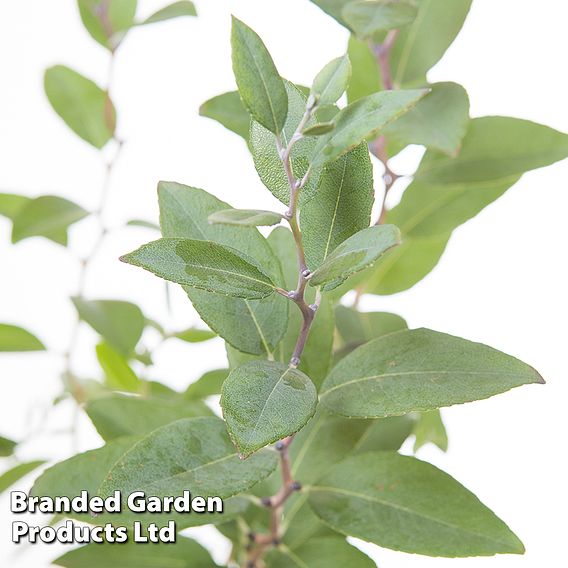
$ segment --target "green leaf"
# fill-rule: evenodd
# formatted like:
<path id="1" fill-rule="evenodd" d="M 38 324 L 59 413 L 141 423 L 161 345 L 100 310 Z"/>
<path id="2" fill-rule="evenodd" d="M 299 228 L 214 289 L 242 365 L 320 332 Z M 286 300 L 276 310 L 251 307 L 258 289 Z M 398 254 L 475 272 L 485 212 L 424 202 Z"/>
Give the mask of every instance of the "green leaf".
<path id="1" fill-rule="evenodd" d="M 507 117 L 492 116 L 479 118 L 472 120 L 458 157 L 452 160 L 433 151 L 426 154 L 416 174 L 416 179 L 422 183 L 435 184 L 458 184 L 484 182 L 517 176 L 527 171 L 549 165 L 568 156 L 568 136 L 551 128 L 530 121 Z"/>
<path id="2" fill-rule="evenodd" d="M 342 11 L 342 17 L 360 39 L 367 41 L 381 42 L 385 31 L 401 28 L 413 22 L 418 12 L 416 5 L 408 0 L 366 0 L 347 3 Z"/>
<path id="3" fill-rule="evenodd" d="M 197 16 L 197 15 L 194 3 L 188 0 L 181 0 L 163 7 L 157 11 L 140 23 L 140 25 L 145 25 L 186 16 Z"/>
<path id="4" fill-rule="evenodd" d="M 116 111 L 106 92 L 93 82 L 70 68 L 60 65 L 56 65 L 46 70 L 44 80 L 44 87 L 48 100 L 55 111 L 76 134 L 96 148 L 101 149 L 114 135 L 116 123 Z"/>
<path id="5" fill-rule="evenodd" d="M 429 464 L 413 458 L 389 452 L 369 452 L 348 458 L 333 468 L 314 486 L 310 487 L 309 503 L 315 513 L 336 530 L 394 550 L 433 556 L 460 557 L 493 555 L 499 553 L 524 553 L 524 547 L 511 530 L 470 492 L 450 476 Z"/>
<path id="6" fill-rule="evenodd" d="M 75 296 L 72 300 L 80 319 L 84 321 L 105 339 L 108 344 L 125 356 L 131 356 L 141 337 L 145 324 L 145 318 L 140 308 L 131 302 L 114 300 L 86 300 Z"/>
<path id="7" fill-rule="evenodd" d="M 217 121 L 226 128 L 239 135 L 247 142 L 249 138 L 250 124 L 251 120 L 249 112 L 245 108 L 237 91 L 231 91 L 214 97 L 208 100 L 201 105 L 199 109 L 199 114 Z"/>
<path id="8" fill-rule="evenodd" d="M 413 432 L 415 436 L 414 449 L 415 453 L 423 446 L 429 443 L 433 443 L 441 450 L 446 452 L 448 448 L 448 439 L 446 430 L 439 409 L 432 411 L 421 413 L 419 418 L 414 428 Z"/>
<path id="9" fill-rule="evenodd" d="M 96 353 L 98 361 L 105 374 L 106 383 L 110 388 L 123 391 L 139 392 L 141 384 L 137 376 L 129 365 L 127 360 L 123 354 L 117 351 L 110 345 L 106 343 L 102 343 L 96 346 Z"/>
<path id="10" fill-rule="evenodd" d="M 46 462 L 43 460 L 36 460 L 31 462 L 21 463 L 4 472 L 0 476 L 0 494 L 10 487 L 22 478 Z"/>
<path id="11" fill-rule="evenodd" d="M 42 351 L 46 349 L 43 343 L 32 334 L 23 328 L 10 324 L 0 323 L 0 352 Z"/>
<path id="12" fill-rule="evenodd" d="M 340 352 L 343 356 L 355 348 L 367 342 L 387 334 L 406 329 L 407 325 L 404 319 L 396 314 L 384 312 L 360 312 L 355 309 L 346 307 L 338 304 L 335 309 L 335 316 L 337 332 L 336 341 L 336 348 L 340 348 Z"/>
<path id="13" fill-rule="evenodd" d="M 106 441 L 125 436 L 148 434 L 157 428 L 183 418 L 192 418 L 204 416 L 209 416 L 211 412 L 206 405 L 198 401 L 188 401 L 176 392 L 174 396 L 164 397 L 140 397 L 113 395 L 87 402 L 85 409 L 88 415 L 101 437 Z"/>
<path id="14" fill-rule="evenodd" d="M 266 128 L 276 134 L 280 133 L 285 123 L 288 110 L 287 94 L 282 80 L 267 49 L 258 35 L 250 28 L 233 16 L 231 40 L 233 69 L 239 92 L 245 106 L 256 120 Z"/>
<path id="15" fill-rule="evenodd" d="M 87 30 L 94 39 L 99 43 L 113 52 L 118 47 L 127 31 L 135 24 L 134 20 L 137 6 L 137 0 L 78 0 L 79 11 L 84 25 Z"/>
<path id="16" fill-rule="evenodd" d="M 412 24 L 401 29 L 391 51 L 390 56 L 394 82 L 396 86 L 414 85 L 425 81 L 426 74 L 442 57 L 459 32 L 468 13 L 472 0 L 453 0 L 449 3 L 445 0 L 418 0 L 418 15 Z"/>
<path id="17" fill-rule="evenodd" d="M 195 541 L 177 534 L 175 543 L 154 543 L 145 547 L 130 540 L 124 543 L 92 543 L 66 553 L 53 561 L 56 565 L 68 568 L 93 568 L 101 566 L 114 566 L 121 568 L 140 568 L 144 566 L 176 568 L 217 568 L 207 550 Z"/>
<path id="18" fill-rule="evenodd" d="M 164 496 L 182 494 L 183 490 L 189 490 L 195 495 L 228 497 L 247 490 L 272 472 L 277 464 L 276 452 L 269 450 L 259 452 L 246 461 L 240 460 L 227 434 L 224 422 L 217 418 L 206 417 L 179 420 L 156 430 L 144 438 L 118 460 L 107 475 L 99 490 L 101 496 L 109 495 L 119 489 L 125 497 L 134 490 L 144 491 L 148 495 Z"/>
<path id="19" fill-rule="evenodd" d="M 25 205 L 31 201 L 30 198 L 25 196 L 16 194 L 0 193 L 0 215 L 1 215 L 13 221 L 19 212 Z"/>
<path id="20" fill-rule="evenodd" d="M 353 0 L 310 0 L 316 5 L 343 25 L 347 26 L 347 24 L 344 20 L 342 16 L 342 12 L 345 5 L 351 2 Z"/>
<path id="21" fill-rule="evenodd" d="M 288 179 L 276 146 L 274 134 L 254 119 L 251 124 L 250 135 L 250 147 L 256 169 L 261 180 L 277 199 L 287 205 L 289 204 L 290 188 Z M 287 146 L 295 132 L 306 110 L 307 97 L 293 84 L 285 80 L 285 87 L 287 92 L 288 108 L 287 118 L 281 134 L 283 147 Z M 307 172 L 317 140 L 312 137 L 307 137 L 301 139 L 294 144 L 290 156 L 291 168 L 295 179 L 302 179 Z M 309 200 L 316 193 L 318 180 L 318 171 L 313 169 L 300 194 L 299 200 L 301 205 Z M 318 120 L 312 118 L 305 126 L 310 127 Z"/>
<path id="22" fill-rule="evenodd" d="M 413 411 L 424 411 L 486 398 L 525 384 L 545 382 L 536 370 L 515 358 L 482 344 L 426 329 L 401 331 L 381 337 L 360 347 L 340 361 L 327 377 L 322 388 L 321 403 L 332 412 L 349 417 L 381 417 L 398 415 Z"/>
<path id="23" fill-rule="evenodd" d="M 366 143 L 363 143 L 339 159 L 327 165 L 322 174 L 316 198 L 312 199 L 303 206 L 300 215 L 300 221 L 302 236 L 308 267 L 313 270 L 319 267 L 340 244 L 359 231 L 369 226 L 374 195 L 372 166 Z"/>
<path id="24" fill-rule="evenodd" d="M 394 225 L 380 225 L 366 228 L 351 236 L 337 247 L 326 259 L 321 266 L 314 271 L 310 279 L 310 285 L 315 286 L 327 284 L 330 289 L 336 286 L 343 280 L 353 274 L 371 265 L 387 250 L 400 243 L 400 232 Z"/>
<path id="25" fill-rule="evenodd" d="M 401 245 L 387 252 L 380 262 L 371 269 L 369 273 L 362 272 L 363 288 L 365 292 L 384 295 L 393 294 L 410 288 L 421 280 L 435 268 L 445 249 L 450 237 L 449 232 L 434 237 L 415 239 L 403 235 L 403 241 Z M 344 292 L 340 286 L 338 293 Z"/>
<path id="26" fill-rule="evenodd" d="M 189 385 L 185 392 L 185 398 L 189 400 L 197 400 L 206 398 L 210 396 L 220 394 L 222 385 L 229 374 L 229 369 L 216 369 L 207 372 L 201 376 L 198 380 Z"/>
<path id="27" fill-rule="evenodd" d="M 338 536 L 328 536 L 311 539 L 294 550 L 285 547 L 279 547 L 277 551 L 272 552 L 266 557 L 271 568 L 289 568 L 294 567 L 303 568 L 307 567 L 314 568 L 328 568 L 332 566 L 344 566 L 352 568 L 375 568 L 376 564 L 362 552 L 348 543 L 345 539 Z"/>
<path id="28" fill-rule="evenodd" d="M 347 98 L 349 103 L 353 103 L 357 100 L 382 90 L 382 84 L 377 62 L 376 58 L 370 49 L 368 43 L 359 40 L 356 36 L 352 35 L 349 40 L 348 47 L 348 53 L 352 67 L 352 76 L 347 91 Z"/>
<path id="29" fill-rule="evenodd" d="M 317 401 L 317 393 L 314 385 L 306 375 L 297 369 L 283 364 L 269 361 L 252 361 L 233 370 L 223 385 L 221 400 L 221 405 L 229 433 L 243 457 L 247 457 L 258 449 L 293 434 L 302 428 L 315 412 Z"/>
<path id="30" fill-rule="evenodd" d="M 422 89 L 416 90 L 382 91 L 358 100 L 341 110 L 334 118 L 335 129 L 326 136 L 320 137 L 315 148 L 311 166 L 316 168 L 339 157 L 352 149 L 365 139 L 376 137 L 379 132 L 414 106 L 429 91 Z"/>
<path id="31" fill-rule="evenodd" d="M 348 56 L 344 56 L 334 59 L 325 66 L 317 75 L 314 80 L 311 90 L 311 94 L 315 97 L 318 104 L 321 105 L 334 104 L 341 96 L 345 91 L 348 85 L 351 73 L 351 65 Z"/>
<path id="32" fill-rule="evenodd" d="M 32 495 L 53 497 L 60 496 L 75 497 L 84 489 L 91 496 L 96 495 L 103 480 L 117 461 L 141 439 L 137 437 L 115 439 L 101 448 L 76 455 L 47 469 L 36 481 L 31 491 Z M 195 515 L 174 512 L 164 513 L 133 513 L 124 507 L 122 513 L 101 513 L 95 520 L 90 513 L 68 513 L 69 517 L 100 526 L 108 522 L 115 525 L 119 523 L 130 523 L 135 520 L 148 523 L 164 524 L 173 519 L 179 529 L 210 523 L 224 522 L 245 511 L 246 503 L 243 499 L 236 497 L 224 501 L 224 514 L 210 513 Z"/>
<path id="33" fill-rule="evenodd" d="M 171 336 L 190 343 L 197 343 L 207 341 L 216 337 L 218 337 L 216 333 L 210 330 L 206 329 L 200 329 L 192 327 L 182 331 L 176 333 Z"/>
<path id="34" fill-rule="evenodd" d="M 281 285 L 282 273 L 279 261 L 264 237 L 254 227 L 236 227 L 225 225 L 211 225 L 207 219 L 214 212 L 226 209 L 230 206 L 202 190 L 168 182 L 161 182 L 158 190 L 162 231 L 164 236 L 212 240 L 235 248 L 257 260 L 276 285 Z M 288 319 L 288 300 L 277 293 L 262 300 L 245 300 L 186 287 L 186 291 L 198 313 L 211 329 L 236 348 L 247 353 L 262 354 L 266 357 L 272 352 L 286 331 Z"/>
<path id="35" fill-rule="evenodd" d="M 301 134 L 304 136 L 321 136 L 330 132 L 335 128 L 335 124 L 331 122 L 320 122 L 315 124 L 304 129 Z"/>
<path id="36" fill-rule="evenodd" d="M 229 209 L 219 211 L 214 213 L 208 217 L 209 223 L 214 223 L 241 226 L 269 226 L 277 224 L 283 219 L 282 215 L 271 211 L 261 210 L 251 210 Z"/>
<path id="37" fill-rule="evenodd" d="M 183 285 L 217 293 L 249 299 L 261 299 L 275 292 L 275 287 L 268 275 L 256 265 L 254 259 L 247 257 L 237 250 L 211 241 L 175 238 L 162 238 L 144 245 L 135 251 L 120 257 L 122 261 L 145 269 L 164 279 Z"/>
<path id="38" fill-rule="evenodd" d="M 16 442 L 10 439 L 0 436 L 0 457 L 7 457 L 13 454 L 13 452 L 17 444 Z"/>
<path id="39" fill-rule="evenodd" d="M 146 228 L 156 230 L 160 230 L 159 226 L 155 223 L 141 219 L 131 219 L 133 220 L 129 220 L 126 224 L 128 226 L 132 226 Z"/>
<path id="40" fill-rule="evenodd" d="M 67 232 L 68 227 L 89 215 L 87 211 L 69 200 L 55 196 L 41 196 L 28 201 L 19 208 L 13 219 L 12 242 L 15 243 L 27 238 L 37 236 L 43 236 L 59 244 L 66 246 L 68 237 Z"/>
<path id="41" fill-rule="evenodd" d="M 469 101 L 467 93 L 463 87 L 455 83 L 445 82 L 431 85 L 431 92 L 425 97 L 412 109 L 393 123 L 386 127 L 384 131 L 388 144 L 388 155 L 393 156 L 409 144 L 421 144 L 425 146 L 442 152 L 452 157 L 458 156 L 463 137 L 465 136 L 469 121 Z"/>

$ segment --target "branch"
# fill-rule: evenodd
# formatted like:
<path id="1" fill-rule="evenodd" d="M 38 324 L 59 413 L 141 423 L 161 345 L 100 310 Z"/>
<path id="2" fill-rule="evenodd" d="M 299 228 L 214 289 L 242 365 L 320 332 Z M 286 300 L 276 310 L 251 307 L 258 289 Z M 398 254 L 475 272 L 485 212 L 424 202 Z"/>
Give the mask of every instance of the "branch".
<path id="1" fill-rule="evenodd" d="M 299 224 L 298 205 L 299 193 L 309 178 L 310 168 L 302 178 L 297 180 L 293 172 L 290 156 L 294 145 L 302 136 L 301 132 L 310 119 L 316 107 L 316 101 L 311 97 L 307 101 L 306 110 L 295 132 L 285 148 L 280 137 L 276 136 L 276 146 L 290 186 L 290 194 L 289 207 L 284 216 L 288 222 L 295 241 L 298 261 L 298 281 L 296 289 L 285 293 L 285 296 L 296 304 L 300 310 L 303 320 L 296 344 L 289 363 L 290 367 L 297 367 L 300 363 L 301 357 L 306 344 L 311 326 L 321 299 L 321 295 L 318 290 L 314 304 L 310 305 L 305 301 L 305 292 L 311 273 L 307 266 L 302 241 L 302 236 Z M 301 490 L 301 484 L 293 479 L 289 454 L 289 448 L 295 436 L 292 435 L 276 443 L 275 448 L 279 451 L 282 482 L 281 488 L 275 495 L 263 498 L 260 503 L 271 510 L 270 523 L 270 532 L 265 534 L 250 534 L 251 545 L 248 550 L 246 568 L 256 568 L 266 552 L 272 547 L 279 545 L 282 535 L 281 523 L 284 505 L 290 496 L 295 492 Z"/>

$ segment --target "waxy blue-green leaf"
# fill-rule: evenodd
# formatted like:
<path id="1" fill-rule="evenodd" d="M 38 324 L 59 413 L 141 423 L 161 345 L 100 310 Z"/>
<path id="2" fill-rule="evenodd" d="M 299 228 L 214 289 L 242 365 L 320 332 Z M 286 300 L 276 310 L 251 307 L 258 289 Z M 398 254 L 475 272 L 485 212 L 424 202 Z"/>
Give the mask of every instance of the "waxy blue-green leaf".
<path id="1" fill-rule="evenodd" d="M 232 91 L 215 96 L 208 100 L 201 105 L 199 109 L 199 114 L 217 121 L 225 127 L 242 137 L 247 142 L 249 138 L 251 116 L 243 104 L 238 91 Z"/>
<path id="2" fill-rule="evenodd" d="M 568 156 L 568 135 L 557 131 L 549 127 L 529 121 L 510 117 L 490 116 L 475 119 L 471 121 L 458 156 L 452 160 L 434 151 L 426 154 L 416 174 L 416 179 L 422 183 L 435 184 L 459 184 L 484 182 L 517 176 L 527 171 L 549 165 Z"/>
<path id="3" fill-rule="evenodd" d="M 505 524 L 470 492 L 450 476 L 428 463 L 392 452 L 369 452 L 347 458 L 334 467 L 315 484 L 309 488 L 309 504 L 318 516 L 337 531 L 395 550 L 432 556 L 458 557 L 494 555 L 500 553 L 524 553 L 524 546 Z"/>
<path id="4" fill-rule="evenodd" d="M 302 428 L 315 412 L 317 401 L 317 390 L 308 377 L 298 369 L 279 363 L 268 361 L 251 361 L 232 371 L 222 387 L 221 405 L 230 435 L 242 456 L 246 457 L 261 448 L 295 433 Z"/>
<path id="5" fill-rule="evenodd" d="M 73 70 L 62 65 L 56 65 L 46 70 L 44 78 L 44 87 L 48 100 L 55 111 L 76 134 L 96 148 L 101 149 L 114 135 L 116 124 L 116 111 L 107 93 L 92 81 Z"/>
<path id="6" fill-rule="evenodd" d="M 312 167 L 316 168 L 336 159 L 350 150 L 366 139 L 374 138 L 389 124 L 409 110 L 424 96 L 429 92 L 426 88 L 417 90 L 383 91 L 368 96 L 358 100 L 341 110 L 333 119 L 336 128 L 327 135 L 319 138 L 315 148 L 312 160 Z"/>
<path id="7" fill-rule="evenodd" d="M 25 329 L 11 324 L 0 323 L 0 352 L 14 352 L 37 351 L 41 351 L 45 350 L 45 347 L 41 341 L 31 333 Z"/>
<path id="8" fill-rule="evenodd" d="M 145 269 L 164 279 L 183 285 L 221 294 L 229 295 L 252 300 L 264 298 L 276 290 L 269 276 L 256 265 L 254 260 L 235 249 L 210 241 L 175 238 L 163 238 L 142 246 L 135 251 L 121 257 L 122 261 Z"/>
<path id="9" fill-rule="evenodd" d="M 377 225 L 359 231 L 340 244 L 313 273 L 309 281 L 311 286 L 319 286 L 326 283 L 331 290 L 351 275 L 373 264 L 384 252 L 400 243 L 400 231 L 393 225 Z"/>
<path id="10" fill-rule="evenodd" d="M 85 27 L 91 36 L 99 43 L 113 52 L 118 46 L 126 33 L 135 23 L 135 17 L 137 5 L 137 0 L 78 0 L 78 5 L 81 18 Z"/>
<path id="11" fill-rule="evenodd" d="M 342 566 L 352 568 L 376 568 L 376 563 L 358 549 L 339 536 L 324 536 L 311 539 L 293 550 L 283 546 L 272 552 L 267 557 L 268 565 L 272 568 L 328 568 L 332 566 Z"/>
<path id="12" fill-rule="evenodd" d="M 202 190 L 170 182 L 161 182 L 159 186 L 160 219 L 163 235 L 167 237 L 180 237 L 215 241 L 235 248 L 256 260 L 277 285 L 282 285 L 282 272 L 279 260 L 265 239 L 256 228 L 209 224 L 208 217 L 214 212 L 228 209 L 229 205 Z M 285 333 L 288 320 L 288 300 L 277 293 L 262 300 L 245 300 L 186 287 L 186 291 L 198 313 L 210 328 L 234 347 L 242 351 L 268 357 Z"/>
<path id="13" fill-rule="evenodd" d="M 327 165 L 321 176 L 316 198 L 312 199 L 303 206 L 300 215 L 300 223 L 307 264 L 311 270 L 317 269 L 341 243 L 359 231 L 369 226 L 372 206 L 374 198 L 373 173 L 367 145 L 363 142 L 356 148 L 339 159 Z"/>
<path id="14" fill-rule="evenodd" d="M 461 29 L 470 7 L 472 0 L 453 0 L 449 2 L 445 0 L 418 0 L 418 14 L 411 24 L 400 29 L 398 36 L 390 52 L 390 59 L 394 83 L 398 87 L 413 85 L 425 82 L 426 73 L 440 60 Z"/>
<path id="15" fill-rule="evenodd" d="M 250 135 L 250 147 L 256 170 L 261 180 L 277 199 L 288 206 L 290 194 L 290 184 L 277 149 L 274 134 L 253 119 L 251 124 Z M 285 124 L 281 134 L 282 144 L 285 148 L 294 134 L 306 110 L 307 97 L 292 83 L 285 81 L 285 86 L 288 98 L 288 112 Z M 293 147 L 290 156 L 291 166 L 295 179 L 302 179 L 306 173 L 310 164 L 317 139 L 313 137 L 305 137 L 296 142 Z M 301 190 L 299 199 L 300 207 L 316 193 L 319 176 L 319 170 L 312 168 L 309 178 Z M 316 123 L 316 119 L 312 118 L 305 126 L 309 127 Z"/>
<path id="16" fill-rule="evenodd" d="M 98 333 L 115 349 L 126 356 L 130 356 L 141 337 L 145 324 L 145 318 L 140 308 L 131 302 L 115 300 L 87 300 L 76 296 L 72 300 L 80 318 L 88 324 Z"/>
<path id="17" fill-rule="evenodd" d="M 42 236 L 66 247 L 68 239 L 67 233 L 69 226 L 81 220 L 90 214 L 78 205 L 66 199 L 56 196 L 47 195 L 28 200 L 19 208 L 13 218 L 12 239 L 13 243 L 35 236 Z"/>
<path id="18" fill-rule="evenodd" d="M 229 374 L 229 369 L 214 369 L 205 373 L 198 379 L 189 385 L 184 394 L 184 397 L 188 400 L 198 400 L 206 398 L 210 396 L 220 394 L 222 385 Z"/>
<path id="19" fill-rule="evenodd" d="M 144 566 L 176 568 L 217 568 L 208 551 L 195 541 L 177 534 L 175 543 L 155 543 L 145 546 L 131 540 L 119 544 L 107 542 L 99 543 L 91 543 L 68 552 L 53 561 L 55 565 L 67 568 L 85 568 L 101 566 L 113 566 L 119 568 L 140 568 Z"/>
<path id="20" fill-rule="evenodd" d="M 342 16 L 349 26 L 360 39 L 380 43 L 384 36 L 385 31 L 401 28 L 413 22 L 417 15 L 418 10 L 414 2 L 409 0 L 361 0 L 347 3 L 342 10 Z"/>
<path id="21" fill-rule="evenodd" d="M 106 476 L 99 490 L 101 496 L 110 495 L 116 490 L 120 490 L 125 499 L 134 490 L 144 491 L 149 495 L 161 496 L 182 494 L 183 490 L 188 490 L 195 495 L 228 497 L 247 490 L 275 470 L 278 458 L 273 450 L 265 450 L 257 453 L 244 461 L 240 460 L 228 436 L 224 422 L 217 418 L 205 417 L 179 420 L 155 430 L 139 442 L 118 460 Z"/>
<path id="22" fill-rule="evenodd" d="M 387 151 L 389 156 L 393 156 L 409 144 L 421 144 L 425 146 L 442 152 L 452 157 L 456 157 L 459 153 L 462 140 L 466 133 L 469 121 L 469 101 L 467 93 L 463 87 L 455 83 L 446 82 L 430 85 L 431 92 L 425 97 L 412 109 L 393 123 L 387 126 L 384 131 L 387 141 Z"/>
<path id="23" fill-rule="evenodd" d="M 413 430 L 413 434 L 415 435 L 414 452 L 416 452 L 423 446 L 429 443 L 435 444 L 441 450 L 446 452 L 448 448 L 448 438 L 445 426 L 439 409 L 434 411 L 422 412 L 419 416 Z"/>
<path id="24" fill-rule="evenodd" d="M 160 9 L 138 24 L 141 25 L 145 25 L 164 21 L 176 18 L 188 16 L 196 16 L 197 14 L 195 6 L 190 0 L 179 0 Z"/>
<path id="25" fill-rule="evenodd" d="M 129 365 L 126 357 L 121 353 L 116 350 L 109 344 L 104 342 L 96 346 L 96 351 L 97 359 L 105 375 L 105 382 L 110 388 L 122 391 L 137 392 L 141 389 L 141 384 L 136 374 Z"/>
<path id="26" fill-rule="evenodd" d="M 85 409 L 87 414 L 100 435 L 106 441 L 121 437 L 148 434 L 155 429 L 180 419 L 204 416 L 210 416 L 211 412 L 206 405 L 198 401 L 189 401 L 179 394 L 174 392 L 173 396 L 166 397 L 146 396 L 129 396 L 117 395 L 107 396 L 87 402 Z"/>
<path id="27" fill-rule="evenodd" d="M 219 211 L 214 213 L 208 217 L 209 223 L 214 223 L 241 226 L 270 226 L 280 223 L 283 217 L 281 214 L 270 211 L 262 210 L 251 210 L 229 209 Z"/>
<path id="28" fill-rule="evenodd" d="M 320 399 L 321 403 L 331 412 L 348 417 L 383 417 L 403 414 L 414 411 L 424 411 L 487 398 L 525 384 L 545 382 L 536 370 L 515 358 L 485 345 L 427 329 L 401 331 L 384 336 L 365 344 L 348 355 L 335 366 L 323 384 Z"/>
<path id="29" fill-rule="evenodd" d="M 17 444 L 16 442 L 12 440 L 2 436 L 0 436 L 0 457 L 6 457 L 12 455 L 15 448 Z"/>
<path id="30" fill-rule="evenodd" d="M 37 460 L 18 464 L 4 472 L 0 476 L 0 494 L 13 485 L 22 478 L 30 473 L 46 462 L 43 460 Z"/>
<path id="31" fill-rule="evenodd" d="M 252 29 L 233 16 L 231 38 L 233 70 L 241 98 L 252 116 L 267 129 L 276 134 L 280 133 L 285 123 L 288 110 L 287 94 L 282 80 L 269 53 L 261 39 Z"/>
<path id="32" fill-rule="evenodd" d="M 351 73 L 351 66 L 348 55 L 334 59 L 324 66 L 322 70 L 315 77 L 311 90 L 311 94 L 316 100 L 318 105 L 323 105 L 334 104 L 341 96 L 345 91 L 348 85 Z"/>
<path id="33" fill-rule="evenodd" d="M 313 125 L 306 128 L 302 131 L 302 136 L 321 136 L 330 132 L 335 128 L 335 124 L 332 122 L 318 122 Z"/>
<path id="34" fill-rule="evenodd" d="M 22 208 L 25 205 L 31 200 L 30 198 L 19 194 L 0 193 L 0 215 L 1 215 L 13 221 L 16 217 L 18 213 Z"/>

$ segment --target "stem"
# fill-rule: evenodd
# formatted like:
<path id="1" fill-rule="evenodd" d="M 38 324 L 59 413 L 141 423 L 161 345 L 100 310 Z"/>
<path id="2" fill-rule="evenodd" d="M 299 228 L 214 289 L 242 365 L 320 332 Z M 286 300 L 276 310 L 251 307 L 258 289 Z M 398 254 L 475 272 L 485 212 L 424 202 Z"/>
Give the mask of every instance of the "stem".
<path id="1" fill-rule="evenodd" d="M 108 198 L 108 194 L 113 171 L 120 156 L 123 145 L 123 141 L 113 136 L 116 146 L 116 150 L 110 161 L 104 164 L 105 172 L 98 205 L 92 214 L 97 220 L 99 229 L 97 237 L 91 251 L 84 257 L 80 259 L 80 265 L 76 295 L 79 299 L 83 298 L 89 269 L 95 257 L 103 243 L 108 231 L 103 219 Z M 80 403 L 84 402 L 85 396 L 84 390 L 72 372 L 72 360 L 76 347 L 80 325 L 80 320 L 77 314 L 72 327 L 70 338 L 67 348 L 64 354 L 64 364 L 63 375 L 75 399 Z M 110 93 L 113 75 L 115 54 L 113 50 L 110 56 L 108 72 L 105 110 L 111 108 Z M 105 112 L 105 119 L 110 130 L 114 132 L 114 117 Z"/>
<path id="2" fill-rule="evenodd" d="M 309 178 L 309 168 L 302 179 L 295 179 L 290 158 L 291 151 L 295 143 L 302 138 L 301 132 L 310 119 L 316 107 L 315 101 L 310 98 L 307 103 L 306 110 L 296 130 L 284 149 L 280 136 L 276 136 L 276 144 L 290 187 L 289 207 L 285 214 L 295 241 L 298 261 L 298 282 L 295 290 L 283 294 L 297 305 L 302 315 L 303 321 L 293 353 L 288 366 L 295 368 L 299 365 L 317 309 L 321 300 L 321 296 L 318 289 L 315 304 L 309 305 L 305 299 L 305 290 L 311 274 L 307 266 L 299 222 L 298 203 L 299 193 Z M 247 555 L 246 568 L 256 568 L 266 552 L 272 547 L 279 545 L 282 537 L 282 516 L 285 503 L 293 493 L 301 489 L 301 484 L 293 479 L 289 450 L 294 434 L 276 443 L 275 447 L 279 453 L 282 484 L 278 492 L 270 497 L 266 497 L 261 500 L 262 504 L 270 509 L 270 531 L 265 534 L 250 534 L 251 544 Z"/>
<path id="3" fill-rule="evenodd" d="M 382 162 L 384 169 L 383 176 L 384 191 L 380 211 L 374 225 L 379 225 L 384 223 L 385 217 L 387 212 L 386 203 L 387 196 L 392 187 L 400 176 L 391 170 L 388 163 L 389 157 L 388 158 L 386 139 L 384 135 L 380 135 L 374 140 L 369 143 L 369 148 L 372 154 Z M 400 30 L 390 30 L 387 34 L 382 44 L 371 44 L 370 48 L 375 56 L 380 73 L 384 90 L 395 90 L 390 61 L 390 55 L 394 44 Z M 364 292 L 362 287 L 357 287 L 353 307 L 357 307 Z"/>

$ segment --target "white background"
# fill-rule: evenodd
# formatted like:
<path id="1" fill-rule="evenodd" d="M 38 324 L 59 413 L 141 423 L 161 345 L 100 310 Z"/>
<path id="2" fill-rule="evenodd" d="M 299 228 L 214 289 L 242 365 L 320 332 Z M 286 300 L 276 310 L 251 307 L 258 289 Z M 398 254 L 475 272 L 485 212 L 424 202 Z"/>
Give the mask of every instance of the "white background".
<path id="1" fill-rule="evenodd" d="M 444 415 L 450 434 L 450 451 L 446 454 L 427 447 L 418 454 L 454 475 L 510 524 L 527 546 L 527 555 L 455 560 L 410 556 L 362 544 L 382 567 L 525 567 L 558 566 L 563 564 L 567 506 L 565 442 L 567 306 L 566 237 L 568 161 L 524 176 L 506 195 L 456 231 L 438 268 L 416 287 L 396 296 L 364 299 L 362 308 L 392 310 L 406 317 L 412 327 L 425 326 L 489 344 L 535 365 L 547 380 L 547 386 L 528 386 L 486 401 L 445 409 Z M 116 228 L 133 217 L 157 220 L 155 185 L 160 178 L 200 186 L 239 207 L 281 207 L 260 184 L 243 141 L 214 122 L 197 116 L 197 108 L 207 98 L 233 88 L 229 46 L 230 12 L 234 13 L 261 33 L 283 76 L 307 85 L 322 65 L 345 50 L 346 31 L 306 0 L 200 0 L 200 19 L 182 19 L 133 31 L 118 52 L 112 94 L 119 112 L 119 134 L 127 142 L 113 181 L 105 222 Z M 103 171 L 100 155 L 70 132 L 49 107 L 42 90 L 42 70 L 55 63 L 68 64 L 104 85 L 109 55 L 84 32 L 72 0 L 0 0 L 0 191 L 14 191 L 33 196 L 52 192 L 72 199 L 89 209 L 97 205 Z M 568 132 L 568 76 L 566 72 L 568 4 L 561 0 L 476 0 L 462 33 L 429 78 L 461 82 L 470 94 L 472 115 L 501 114 L 532 119 Z M 9 223 L 0 218 L 0 321 L 16 323 L 34 331 L 53 352 L 24 355 L 1 354 L 0 434 L 19 439 L 29 435 L 60 388 L 61 355 L 68 342 L 74 313 L 67 297 L 75 292 L 78 266 L 75 255 L 87 252 L 96 224 L 87 219 L 71 230 L 71 252 L 43 239 L 30 239 L 9 247 Z M 198 322 L 183 293 L 174 295 L 174 316 L 167 316 L 161 281 L 117 261 L 118 256 L 155 237 L 145 229 L 128 228 L 111 234 L 93 264 L 86 290 L 88 298 L 122 298 L 138 302 L 148 314 L 175 330 Z M 176 341 L 158 351 L 153 376 L 181 390 L 205 369 L 225 365 L 222 342 L 192 346 Z M 62 404 L 50 413 L 44 428 L 17 451 L 20 459 L 61 459 L 73 452 L 73 440 L 66 431 L 73 419 L 73 404 Z M 63 551 L 61 546 L 14 547 L 9 544 L 11 517 L 5 495 L 0 501 L 0 565 L 42 568 Z M 98 373 L 92 353 L 95 334 L 83 328 L 73 367 L 88 377 Z M 91 425 L 81 415 L 77 447 L 87 449 L 102 444 Z M 208 529 L 193 531 L 211 547 L 218 561 L 223 561 L 227 546 Z M 164 4 L 159 0 L 139 1 L 139 14 L 146 15 Z M 411 152 L 397 164 L 399 171 L 412 171 L 418 152 Z M 32 480 L 28 477 L 17 486 L 27 490 Z M 149 334 L 145 339 L 149 346 L 157 339 Z"/>

